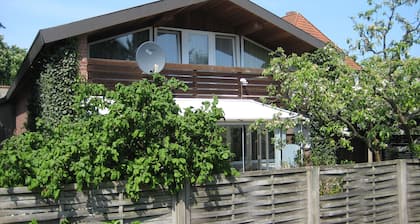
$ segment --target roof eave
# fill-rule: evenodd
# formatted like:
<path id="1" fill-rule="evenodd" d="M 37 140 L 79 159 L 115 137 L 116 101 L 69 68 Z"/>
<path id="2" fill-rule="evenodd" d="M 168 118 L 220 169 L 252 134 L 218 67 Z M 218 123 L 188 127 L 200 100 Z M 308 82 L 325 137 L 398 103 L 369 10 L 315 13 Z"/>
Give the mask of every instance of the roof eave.
<path id="1" fill-rule="evenodd" d="M 106 14 L 78 21 L 71 23 L 42 30 L 45 37 L 45 43 L 49 43 L 64 39 L 81 35 L 106 28 L 119 25 L 131 21 L 151 16 L 176 9 L 185 7 L 207 1 L 209 0 L 173 0 L 169 1 L 157 1 L 143 5 Z"/>
<path id="2" fill-rule="evenodd" d="M 24 75 L 30 67 L 39 53 L 43 47 L 45 43 L 43 33 L 39 31 L 27 54 L 26 55 L 20 67 L 16 76 L 16 78 L 10 87 L 5 97 L 3 97 L 7 100 L 8 100 L 14 96 L 15 92 L 15 90 L 20 82 L 23 78 Z"/>
<path id="3" fill-rule="evenodd" d="M 250 1 L 236 0 L 228 0 L 235 4 L 257 15 L 267 21 L 273 24 L 295 36 L 305 42 L 317 48 L 323 48 L 326 44 L 318 39 L 296 27 L 280 17 L 263 8 L 256 4 Z"/>

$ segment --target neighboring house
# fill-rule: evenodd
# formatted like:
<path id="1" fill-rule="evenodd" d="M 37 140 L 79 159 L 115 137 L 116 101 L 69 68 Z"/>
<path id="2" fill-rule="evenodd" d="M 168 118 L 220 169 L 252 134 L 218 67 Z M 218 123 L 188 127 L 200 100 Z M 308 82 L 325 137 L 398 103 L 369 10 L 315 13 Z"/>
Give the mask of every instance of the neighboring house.
<path id="1" fill-rule="evenodd" d="M 308 20 L 302 15 L 297 12 L 294 11 L 286 13 L 286 16 L 282 17 L 286 21 L 302 30 L 319 40 L 326 44 L 329 43 L 333 43 L 330 39 Z M 347 56 L 345 59 L 346 64 L 353 68 L 357 70 L 360 70 L 361 68 L 353 59 Z M 338 49 L 340 49 L 339 46 Z"/>
<path id="2" fill-rule="evenodd" d="M 22 65 L 17 79 L 6 96 L 7 104 L 13 106 L 12 125 L 16 134 L 22 133 L 28 116 L 28 103 L 31 93 L 30 88 L 35 82 L 28 71 L 35 59 L 51 44 L 69 38 L 77 38 L 79 43 L 80 65 L 80 75 L 89 82 L 102 83 L 111 89 L 116 83 L 129 83 L 146 77 L 137 66 L 134 60 L 136 48 L 145 41 L 155 41 L 165 52 L 167 64 L 161 73 L 185 81 L 190 88 L 188 92 L 178 92 L 174 94 L 180 107 L 197 105 L 204 100 L 217 95 L 220 99 L 219 105 L 225 110 L 226 120 L 220 123 L 226 127 L 226 140 L 236 154 L 234 165 L 243 170 L 262 169 L 281 166 L 283 162 L 293 163 L 292 158 L 297 149 L 293 146 L 288 148 L 293 151 L 277 150 L 270 140 L 274 137 L 286 140 L 286 134 L 290 135 L 290 131 L 279 130 L 275 133 L 267 134 L 249 131 L 248 125 L 258 119 L 271 119 L 275 113 L 280 113 L 282 117 L 292 117 L 298 114 L 264 105 L 255 100 L 267 95 L 266 88 L 271 79 L 261 76 L 262 68 L 268 61 L 268 53 L 282 46 L 286 53 L 298 53 L 309 52 L 324 46 L 328 39 L 321 39 L 296 24 L 288 23 L 290 16 L 283 19 L 247 0 L 172 0 L 155 2 L 51 28 L 40 30 Z"/>

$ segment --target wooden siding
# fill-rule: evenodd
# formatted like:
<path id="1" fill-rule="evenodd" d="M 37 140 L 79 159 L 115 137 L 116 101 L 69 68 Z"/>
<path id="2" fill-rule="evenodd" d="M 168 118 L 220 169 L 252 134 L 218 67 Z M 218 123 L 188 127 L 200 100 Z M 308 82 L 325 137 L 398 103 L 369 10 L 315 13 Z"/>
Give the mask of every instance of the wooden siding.
<path id="1" fill-rule="evenodd" d="M 266 87 L 270 84 L 271 78 L 261 76 L 262 69 L 257 69 L 233 67 L 228 67 L 201 65 L 179 64 L 167 64 L 161 73 L 168 77 L 173 77 L 185 82 L 190 89 L 186 92 L 179 91 L 175 93 L 176 97 L 210 98 L 213 96 L 218 96 L 221 98 L 240 98 L 257 99 L 267 95 Z M 145 78 L 150 78 L 150 76 L 142 73 L 135 62 L 131 61 L 127 61 L 103 59 L 91 59 L 88 60 L 88 75 L 90 82 L 105 84 L 104 85 L 109 88 L 113 88 L 118 83 L 127 84 Z M 240 78 L 245 78 L 249 83 L 241 88 Z"/>

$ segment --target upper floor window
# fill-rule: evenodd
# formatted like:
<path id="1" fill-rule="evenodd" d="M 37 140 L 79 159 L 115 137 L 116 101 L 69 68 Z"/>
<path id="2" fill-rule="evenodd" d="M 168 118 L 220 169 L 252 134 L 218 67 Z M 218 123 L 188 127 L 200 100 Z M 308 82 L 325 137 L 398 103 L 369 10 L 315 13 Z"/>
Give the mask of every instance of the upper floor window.
<path id="1" fill-rule="evenodd" d="M 135 56 L 138 46 L 147 41 L 153 40 L 164 50 L 166 63 L 185 64 L 198 64 L 222 66 L 230 67 L 239 66 L 255 68 L 262 68 L 268 63 L 270 50 L 252 41 L 238 35 L 201 31 L 171 28 L 155 28 L 153 33 L 151 28 L 141 30 L 91 43 L 89 47 L 89 54 L 91 58 L 95 58 L 125 60 L 135 60 Z"/>
<path id="2" fill-rule="evenodd" d="M 216 65 L 221 66 L 227 66 L 232 67 L 236 65 L 235 60 L 235 41 L 234 37 L 226 36 L 216 36 L 215 41 L 215 49 Z"/>
<path id="3" fill-rule="evenodd" d="M 190 33 L 188 36 L 188 52 L 189 64 L 209 64 L 209 36 L 205 34 L 194 33 Z"/>
<path id="4" fill-rule="evenodd" d="M 140 31 L 136 32 L 127 34 L 96 42 L 91 44 L 89 48 L 89 54 L 91 58 L 115 59 L 122 60 L 135 60 L 136 51 L 139 46 L 143 43 L 150 40 L 150 29 Z"/>
<path id="5" fill-rule="evenodd" d="M 165 54 L 165 58 L 167 63 L 181 63 L 180 44 L 180 32 L 176 31 L 162 30 L 158 30 L 157 32 L 156 43 L 161 47 Z"/>
<path id="6" fill-rule="evenodd" d="M 269 60 L 269 55 L 270 51 L 267 49 L 249 40 L 245 39 L 244 38 L 243 51 L 243 66 L 246 67 L 259 68 L 263 68 L 268 64 Z"/>

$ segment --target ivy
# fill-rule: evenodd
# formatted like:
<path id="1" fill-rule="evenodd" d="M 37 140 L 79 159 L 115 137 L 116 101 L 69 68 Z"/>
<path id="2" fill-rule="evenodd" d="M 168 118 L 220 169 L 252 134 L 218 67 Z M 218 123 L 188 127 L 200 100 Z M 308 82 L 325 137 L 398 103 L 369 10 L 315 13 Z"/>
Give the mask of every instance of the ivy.
<path id="1" fill-rule="evenodd" d="M 46 48 L 37 59 L 33 67 L 30 72 L 35 75 L 36 79 L 30 106 L 30 116 L 28 124 L 28 128 L 32 130 L 36 129 L 35 121 L 37 118 L 42 120 L 44 125 L 47 127 L 57 125 L 63 116 L 73 114 L 71 106 L 73 102 L 72 98 L 74 94 L 74 86 L 77 82 L 79 76 L 78 63 L 77 42 L 74 40 L 66 40 L 47 47 Z"/>

